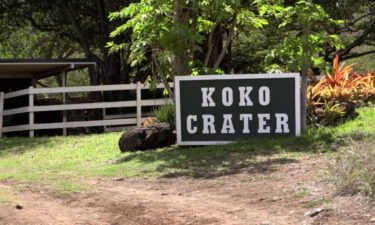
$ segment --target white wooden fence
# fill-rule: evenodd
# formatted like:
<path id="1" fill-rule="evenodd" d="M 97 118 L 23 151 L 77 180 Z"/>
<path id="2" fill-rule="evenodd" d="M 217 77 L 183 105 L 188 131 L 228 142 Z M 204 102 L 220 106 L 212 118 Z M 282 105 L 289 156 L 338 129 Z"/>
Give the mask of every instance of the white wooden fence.
<path id="1" fill-rule="evenodd" d="M 30 137 L 34 137 L 34 130 L 59 129 L 63 129 L 63 135 L 67 134 L 66 129 L 68 128 L 105 126 L 116 126 L 120 125 L 127 126 L 136 125 L 140 126 L 145 118 L 142 115 L 142 106 L 157 106 L 166 104 L 171 102 L 172 100 L 167 98 L 151 99 L 142 99 L 141 90 L 145 89 L 149 89 L 149 87 L 139 82 L 135 84 L 108 85 L 94 86 L 68 87 L 50 88 L 31 88 L 8 93 L 0 93 L 0 136 L 1 138 L 3 133 L 22 131 L 28 131 Z M 125 101 L 105 102 L 84 103 L 76 104 L 65 104 L 64 97 L 63 98 L 63 105 L 56 105 L 38 106 L 34 105 L 34 96 L 38 94 L 49 94 L 58 93 L 64 96 L 68 93 L 89 92 L 123 91 L 127 90 L 136 90 L 136 100 Z M 136 114 L 132 117 L 125 118 L 111 117 L 115 119 L 107 119 L 87 121 L 67 121 L 66 115 L 66 111 L 73 110 L 100 109 L 104 110 L 108 108 L 122 108 L 125 107 L 136 107 Z M 38 112 L 50 112 L 53 111 L 63 111 L 63 117 L 62 122 L 54 123 L 34 123 L 34 114 Z M 24 113 L 29 113 L 29 124 L 3 127 L 3 117 Z M 30 105 L 18 108 L 4 110 L 4 102 L 8 99 L 26 95 L 29 95 L 29 104 Z M 165 87 L 163 84 L 158 84 L 156 88 L 160 89 Z"/>

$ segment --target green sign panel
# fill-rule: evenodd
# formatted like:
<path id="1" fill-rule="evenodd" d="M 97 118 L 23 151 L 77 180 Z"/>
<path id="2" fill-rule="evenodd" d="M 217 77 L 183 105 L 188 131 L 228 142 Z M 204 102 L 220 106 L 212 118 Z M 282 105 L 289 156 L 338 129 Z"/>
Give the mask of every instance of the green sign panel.
<path id="1" fill-rule="evenodd" d="M 222 144 L 241 139 L 261 137 L 290 136 L 300 136 L 300 99 L 299 74 L 258 74 L 256 75 L 210 75 L 193 77 L 191 76 L 176 76 L 175 81 L 176 103 L 176 119 L 177 145 L 201 145 Z"/>

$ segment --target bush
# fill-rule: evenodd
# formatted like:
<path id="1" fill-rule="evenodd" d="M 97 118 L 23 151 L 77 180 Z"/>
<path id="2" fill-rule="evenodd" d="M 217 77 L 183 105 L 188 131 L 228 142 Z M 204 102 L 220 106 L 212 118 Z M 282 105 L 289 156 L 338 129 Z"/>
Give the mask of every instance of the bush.
<path id="1" fill-rule="evenodd" d="M 331 180 L 335 186 L 336 190 L 338 194 L 347 195 L 353 195 L 359 193 L 366 197 L 368 197 L 373 200 L 375 199 L 375 147 L 374 149 L 375 141 L 373 140 L 371 141 L 367 141 L 361 144 L 353 144 L 349 147 L 338 152 L 335 161 L 330 164 L 330 174 Z"/>
<path id="2" fill-rule="evenodd" d="M 309 86 L 307 95 L 308 99 L 308 114 L 309 124 L 335 125 L 342 121 L 356 117 L 357 114 L 354 109 L 359 106 L 365 105 L 375 100 L 375 73 L 360 74 L 353 71 L 353 65 L 345 66 L 339 66 L 339 58 L 336 56 L 333 63 L 333 67 L 334 71 L 333 74 L 328 74 L 319 81 Z"/>
<path id="3" fill-rule="evenodd" d="M 172 104 L 166 104 L 168 105 L 163 105 L 154 110 L 154 115 L 156 119 L 157 122 L 166 123 L 170 124 L 173 127 L 175 127 L 175 112 L 174 105 Z"/>

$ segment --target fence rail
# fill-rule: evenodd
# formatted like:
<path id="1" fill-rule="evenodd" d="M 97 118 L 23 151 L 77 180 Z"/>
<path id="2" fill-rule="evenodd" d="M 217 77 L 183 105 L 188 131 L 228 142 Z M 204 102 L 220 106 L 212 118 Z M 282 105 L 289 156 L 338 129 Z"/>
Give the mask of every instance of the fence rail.
<path id="1" fill-rule="evenodd" d="M 150 87 L 139 82 L 135 84 L 107 85 L 93 86 L 71 87 L 47 88 L 31 88 L 8 93 L 0 93 L 0 138 L 4 133 L 22 131 L 29 131 L 29 136 L 34 137 L 34 130 L 59 129 L 63 129 L 63 134 L 67 134 L 66 129 L 68 128 L 105 126 L 136 125 L 140 126 L 145 118 L 142 115 L 142 106 L 158 106 L 172 102 L 172 100 L 163 98 L 153 99 L 142 99 L 142 90 L 150 89 Z M 67 104 L 64 102 L 65 98 L 63 98 L 63 104 L 58 105 L 36 106 L 34 104 L 34 96 L 38 94 L 63 94 L 63 96 L 68 93 L 87 92 L 127 91 L 128 90 L 132 90 L 136 91 L 136 100 L 124 101 L 87 103 L 73 104 Z M 125 107 L 136 107 L 136 115 L 128 114 L 123 117 L 119 115 L 114 118 L 110 119 L 111 117 L 104 115 L 102 120 L 82 121 L 66 121 L 66 111 L 73 110 L 102 109 L 104 113 L 106 108 L 123 108 Z M 63 121 L 56 123 L 34 123 L 34 114 L 38 112 L 51 112 L 53 111 L 63 111 Z M 28 124 L 3 127 L 3 116 L 10 116 L 23 113 L 29 113 L 29 120 Z M 4 110 L 4 102 L 9 99 L 19 97 L 21 96 L 29 96 L 29 102 L 28 106 Z M 158 89 L 164 88 L 164 84 L 159 84 L 155 86 Z M 169 83 L 172 88 L 174 83 Z M 133 115 L 133 117 L 129 117 L 129 115 Z"/>

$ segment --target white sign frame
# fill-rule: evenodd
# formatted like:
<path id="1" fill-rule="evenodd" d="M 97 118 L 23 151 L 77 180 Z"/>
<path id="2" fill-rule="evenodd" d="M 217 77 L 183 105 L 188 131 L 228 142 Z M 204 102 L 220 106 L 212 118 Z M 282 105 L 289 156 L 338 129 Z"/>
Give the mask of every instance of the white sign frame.
<path id="1" fill-rule="evenodd" d="M 199 80 L 226 80 L 230 79 L 234 80 L 243 79 L 266 79 L 289 78 L 294 78 L 295 82 L 295 126 L 296 136 L 301 136 L 301 128 L 300 99 L 300 87 L 301 89 L 300 80 L 300 73 L 278 73 L 276 74 L 246 74 L 238 75 L 240 74 L 232 75 L 210 75 L 188 76 L 175 76 L 174 86 L 175 94 L 176 129 L 177 139 L 177 145 L 180 146 L 203 145 L 218 145 L 231 143 L 233 141 L 182 141 L 181 136 L 181 130 L 180 93 L 180 81 Z"/>

